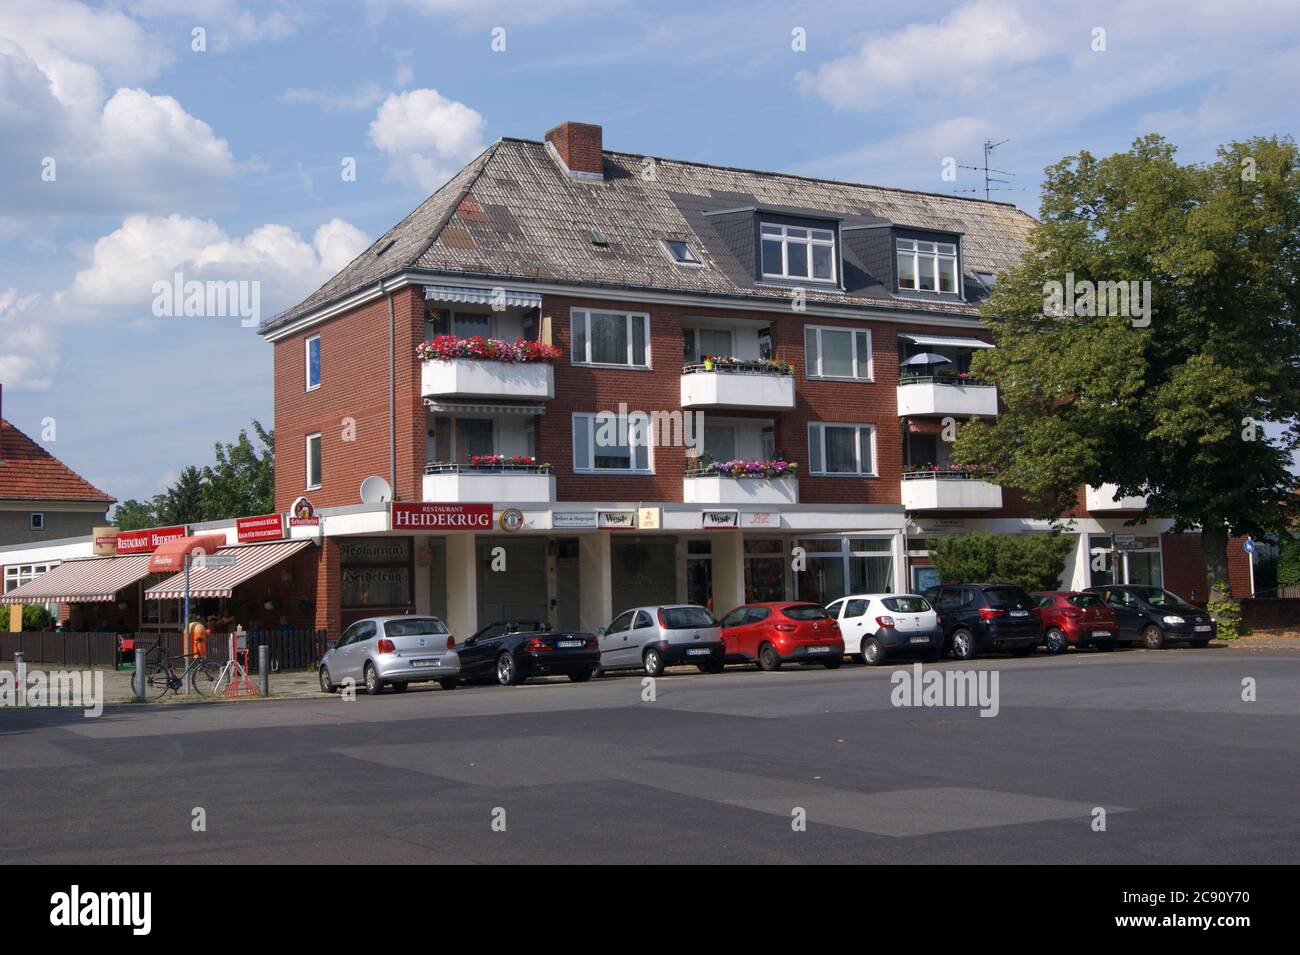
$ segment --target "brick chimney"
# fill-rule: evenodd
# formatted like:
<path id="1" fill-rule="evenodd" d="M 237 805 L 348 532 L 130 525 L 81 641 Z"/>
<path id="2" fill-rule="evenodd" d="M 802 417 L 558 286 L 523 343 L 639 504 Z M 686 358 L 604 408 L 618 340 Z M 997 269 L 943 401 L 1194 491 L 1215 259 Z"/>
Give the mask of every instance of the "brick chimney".
<path id="1" fill-rule="evenodd" d="M 602 126 L 566 121 L 549 130 L 545 135 L 547 149 L 560 164 L 566 173 L 573 178 L 588 181 L 604 181 L 602 146 Z"/>

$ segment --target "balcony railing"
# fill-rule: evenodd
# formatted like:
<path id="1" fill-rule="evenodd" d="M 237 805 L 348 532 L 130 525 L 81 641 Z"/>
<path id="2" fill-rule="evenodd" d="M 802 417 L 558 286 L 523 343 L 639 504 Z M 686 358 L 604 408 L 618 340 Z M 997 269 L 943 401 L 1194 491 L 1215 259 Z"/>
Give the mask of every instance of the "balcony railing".
<path id="1" fill-rule="evenodd" d="M 765 408 L 786 409 L 794 407 L 793 365 L 772 360 L 742 360 L 727 358 L 683 365 L 681 380 L 681 403 L 684 408 Z"/>
<path id="2" fill-rule="evenodd" d="M 906 510 L 995 510 L 1002 506 L 1001 488 L 987 479 L 992 473 L 956 466 L 929 466 L 903 472 L 902 502 Z"/>
<path id="3" fill-rule="evenodd" d="M 429 501 L 511 503 L 553 502 L 555 498 L 555 479 L 550 465 L 543 463 L 518 463 L 507 461 L 473 464 L 433 462 L 426 465 L 423 483 L 423 499 Z"/>
<path id="4" fill-rule="evenodd" d="M 994 416 L 998 413 L 996 385 L 971 377 L 904 374 L 900 375 L 897 391 L 898 415 L 905 416 L 950 415 L 966 417 L 975 416 Z"/>

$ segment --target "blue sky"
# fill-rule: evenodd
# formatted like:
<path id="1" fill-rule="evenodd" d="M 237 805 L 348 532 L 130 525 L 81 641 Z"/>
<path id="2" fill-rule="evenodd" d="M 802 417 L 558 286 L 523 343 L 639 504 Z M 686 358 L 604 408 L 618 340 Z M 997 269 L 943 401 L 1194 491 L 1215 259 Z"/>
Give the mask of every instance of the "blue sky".
<path id="1" fill-rule="evenodd" d="M 1300 5 L 1291 0 L 1223 4 L 1220 0 L 1031 3 L 1015 0 L 891 3 L 637 3 L 612 0 L 388 0 L 249 2 L 238 0 L 0 0 L 0 371 L 5 417 L 38 439 L 54 423 L 51 452 L 119 498 L 150 496 L 186 464 L 209 462 L 213 442 L 231 440 L 250 418 L 272 421 L 271 348 L 235 318 L 154 317 L 152 283 L 172 276 L 259 281 L 265 316 L 305 296 L 487 144 L 502 136 L 536 137 L 565 118 L 602 124 L 606 148 L 944 192 L 980 188 L 977 174 L 961 171 L 956 183 L 940 178 L 945 156 L 975 166 L 983 139 L 1003 140 L 994 165 L 1018 173 L 1002 198 L 1035 212 L 1041 168 L 1069 153 L 1119 151 L 1144 132 L 1163 132 L 1189 161 L 1212 158 L 1217 143 L 1258 134 L 1295 133 L 1300 81 Z M 339 175 L 345 156 L 356 160 L 355 182 Z"/>

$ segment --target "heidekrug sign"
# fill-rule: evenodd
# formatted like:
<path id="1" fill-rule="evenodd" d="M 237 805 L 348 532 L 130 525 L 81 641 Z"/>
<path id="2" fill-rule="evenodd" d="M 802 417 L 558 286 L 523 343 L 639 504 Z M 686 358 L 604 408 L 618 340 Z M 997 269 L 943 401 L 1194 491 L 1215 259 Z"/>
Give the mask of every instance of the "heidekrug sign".
<path id="1" fill-rule="evenodd" d="M 144 529 L 133 531 L 122 531 L 117 534 L 116 550 L 119 555 L 143 553 L 150 553 L 163 543 L 187 536 L 187 525 L 177 525 L 169 527 Z"/>
<path id="2" fill-rule="evenodd" d="M 390 508 L 392 530 L 491 530 L 493 526 L 493 508 L 491 504 L 465 504 L 422 502 L 391 502 Z"/>

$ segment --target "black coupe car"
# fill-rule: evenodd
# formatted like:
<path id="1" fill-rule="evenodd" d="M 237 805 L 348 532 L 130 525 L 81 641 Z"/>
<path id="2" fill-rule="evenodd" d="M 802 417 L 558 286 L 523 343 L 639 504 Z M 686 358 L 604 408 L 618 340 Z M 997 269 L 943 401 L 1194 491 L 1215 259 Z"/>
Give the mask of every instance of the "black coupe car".
<path id="1" fill-rule="evenodd" d="M 565 675 L 574 682 L 584 682 L 590 679 L 600 663 L 600 652 L 596 635 L 590 633 L 553 631 L 548 623 L 534 620 L 502 620 L 485 626 L 457 647 L 461 665 L 460 680 L 464 682 L 480 682 L 494 679 L 502 685 L 517 685 L 534 676 Z"/>

